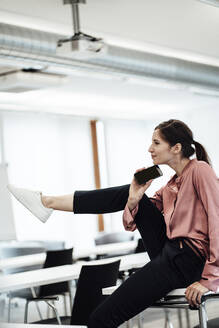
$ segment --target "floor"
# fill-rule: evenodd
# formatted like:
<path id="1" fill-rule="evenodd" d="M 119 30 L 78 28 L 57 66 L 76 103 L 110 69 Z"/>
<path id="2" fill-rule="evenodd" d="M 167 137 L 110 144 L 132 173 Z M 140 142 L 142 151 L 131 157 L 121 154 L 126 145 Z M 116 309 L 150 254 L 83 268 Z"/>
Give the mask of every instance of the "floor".
<path id="1" fill-rule="evenodd" d="M 163 310 L 157 309 L 148 309 L 142 313 L 143 325 L 144 328 L 161 328 L 165 327 L 164 314 Z M 18 299 L 14 299 L 12 306 L 11 322 L 23 322 L 24 311 L 25 301 Z M 214 317 L 219 316 L 219 301 L 212 301 L 207 304 L 207 310 L 209 319 Z M 8 308 L 3 297 L 0 297 L 0 322 L 7 322 L 7 312 Z M 30 304 L 28 322 L 33 322 L 39 320 L 39 316 L 34 303 Z M 170 318 L 174 328 L 180 328 L 177 314 L 177 310 L 170 310 Z M 198 315 L 197 311 L 190 311 L 190 316 L 191 328 L 195 326 L 198 322 Z M 47 306 L 43 301 L 40 305 L 40 307 L 43 317 L 46 318 L 47 314 Z M 64 308 L 63 303 L 61 298 L 57 303 L 60 316 L 64 314 Z M 182 316 L 183 328 L 187 328 L 186 321 L 185 310 L 182 310 Z M 138 327 L 136 318 L 132 319 L 132 323 L 131 327 L 136 328 Z M 70 312 L 70 307 L 68 302 L 68 312 Z M 125 324 L 120 327 L 125 328 L 126 326 Z"/>

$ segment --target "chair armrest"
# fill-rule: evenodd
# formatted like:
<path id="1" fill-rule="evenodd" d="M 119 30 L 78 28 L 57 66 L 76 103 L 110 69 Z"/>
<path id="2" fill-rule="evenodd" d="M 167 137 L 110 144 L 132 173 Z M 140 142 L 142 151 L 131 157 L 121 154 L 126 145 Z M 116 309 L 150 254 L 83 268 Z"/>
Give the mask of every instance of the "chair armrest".
<path id="1" fill-rule="evenodd" d="M 59 297 L 57 296 L 53 296 L 55 297 L 43 297 L 29 298 L 27 300 L 28 302 L 37 301 L 35 302 L 40 301 L 58 301 L 59 299 Z"/>
<path id="2" fill-rule="evenodd" d="M 209 299 L 219 298 L 219 293 L 215 293 L 215 292 L 210 291 L 208 292 L 203 295 L 202 294 L 201 302 L 203 302 Z"/>
<path id="3" fill-rule="evenodd" d="M 179 289 L 175 289 L 168 293 L 164 298 L 164 300 L 170 300 L 184 298 L 185 300 L 185 294 L 186 288 L 183 288 Z"/>

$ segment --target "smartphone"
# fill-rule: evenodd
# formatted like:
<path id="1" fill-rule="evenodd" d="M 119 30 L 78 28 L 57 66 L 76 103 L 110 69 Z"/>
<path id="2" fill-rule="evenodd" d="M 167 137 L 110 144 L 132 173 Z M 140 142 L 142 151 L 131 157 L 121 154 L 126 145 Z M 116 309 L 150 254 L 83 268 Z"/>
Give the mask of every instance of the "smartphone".
<path id="1" fill-rule="evenodd" d="M 155 166 L 149 167 L 141 171 L 134 174 L 135 179 L 136 179 L 139 185 L 144 184 L 148 181 L 152 179 L 154 179 L 163 175 L 162 171 L 161 170 L 158 165 L 153 165 Z"/>

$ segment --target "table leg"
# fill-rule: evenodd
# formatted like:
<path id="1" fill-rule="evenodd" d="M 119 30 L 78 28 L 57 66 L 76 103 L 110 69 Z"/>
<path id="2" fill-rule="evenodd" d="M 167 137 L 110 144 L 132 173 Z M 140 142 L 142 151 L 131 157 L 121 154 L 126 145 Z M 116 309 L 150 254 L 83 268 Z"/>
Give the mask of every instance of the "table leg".
<path id="1" fill-rule="evenodd" d="M 43 319 L 39 306 L 38 302 L 35 302 L 36 307 L 41 321 L 42 319 L 43 321 Z M 34 287 L 29 288 L 31 289 L 32 296 L 35 298 L 37 297 Z"/>
<path id="2" fill-rule="evenodd" d="M 70 281 L 72 280 L 68 281 L 68 285 L 70 300 L 70 313 L 72 311 L 73 305 L 73 301 L 72 286 L 72 281 Z"/>

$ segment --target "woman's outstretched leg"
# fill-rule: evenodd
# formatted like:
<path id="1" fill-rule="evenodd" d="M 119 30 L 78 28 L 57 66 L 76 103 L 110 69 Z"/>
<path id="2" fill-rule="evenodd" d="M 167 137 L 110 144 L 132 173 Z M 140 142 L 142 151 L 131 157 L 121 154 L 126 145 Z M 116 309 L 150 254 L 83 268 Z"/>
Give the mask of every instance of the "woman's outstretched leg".
<path id="1" fill-rule="evenodd" d="M 41 197 L 42 203 L 44 207 L 49 208 L 55 210 L 66 211 L 73 212 L 73 205 L 74 193 L 70 194 L 68 194 L 60 196 L 49 196 L 41 195 Z"/>
<path id="2" fill-rule="evenodd" d="M 72 194 L 69 194 L 61 196 L 41 196 L 42 202 L 45 207 L 55 210 L 68 211 L 76 213 L 99 214 L 114 212 L 123 210 L 127 202 L 128 197 L 129 193 L 129 185 L 122 186 L 108 188 L 94 190 L 82 191 L 76 191 Z"/>
<path id="3" fill-rule="evenodd" d="M 73 205 L 73 194 L 61 196 L 43 196 L 41 192 L 37 191 L 34 191 L 22 188 L 18 188 L 12 185 L 8 185 L 7 188 L 16 199 L 23 205 L 34 215 L 41 221 L 44 223 L 46 222 L 54 210 L 71 211 L 72 213 Z"/>
<path id="4" fill-rule="evenodd" d="M 96 190 L 84 191 L 76 191 L 72 194 L 61 196 L 43 196 L 40 192 L 19 188 L 12 186 L 8 186 L 8 188 L 13 195 L 39 219 L 43 222 L 46 222 L 54 210 L 70 211 L 76 213 L 100 214 L 105 213 L 110 213 L 123 210 L 127 202 L 129 195 L 129 191 L 130 185 L 120 186 Z M 135 220 L 138 229 L 142 237 L 146 250 L 151 258 L 153 258 L 159 253 L 163 246 L 166 238 L 166 233 L 164 220 L 161 213 L 145 194 L 144 194 L 139 203 L 139 208 Z"/>
<path id="5" fill-rule="evenodd" d="M 126 204 L 128 198 L 129 192 L 129 185 L 122 186 L 102 189 L 97 190 L 83 191 L 76 191 L 71 194 L 60 196 L 50 196 L 42 195 L 42 192 L 27 190 L 29 189 L 18 188 L 8 184 L 8 190 L 13 194 L 15 198 L 19 201 L 28 209 L 39 219 L 43 222 L 46 222 L 54 210 L 68 211 L 76 213 L 87 213 L 91 214 L 108 213 L 123 210 Z"/>
<path id="6" fill-rule="evenodd" d="M 74 213 L 93 214 L 98 214 L 111 213 L 119 211 L 124 210 L 126 204 L 129 196 L 129 190 L 130 184 L 125 185 L 113 187 L 102 189 L 87 191 L 75 191 L 74 196 L 73 205 L 73 209 Z"/>

